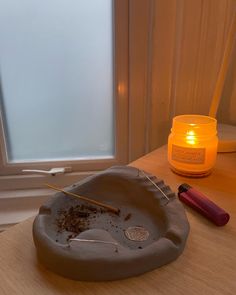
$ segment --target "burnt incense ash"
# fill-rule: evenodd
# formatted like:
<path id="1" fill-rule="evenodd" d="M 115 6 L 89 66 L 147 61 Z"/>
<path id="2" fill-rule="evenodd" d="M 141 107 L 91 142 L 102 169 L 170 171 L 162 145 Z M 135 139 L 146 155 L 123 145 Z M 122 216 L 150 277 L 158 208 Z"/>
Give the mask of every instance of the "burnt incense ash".
<path id="1" fill-rule="evenodd" d="M 124 221 L 127 221 L 131 218 L 132 214 L 130 213 L 128 213 L 124 219 Z"/>
<path id="2" fill-rule="evenodd" d="M 106 213 L 105 212 L 105 210 L 101 209 L 97 209 L 97 208 L 90 205 L 85 205 L 81 204 L 81 205 L 72 206 L 67 209 L 62 209 L 58 211 L 58 218 L 56 219 L 56 223 L 58 228 L 58 232 L 67 231 L 73 233 L 68 236 L 67 240 L 68 240 L 74 237 L 78 234 L 90 228 L 90 220 L 96 216 L 94 215 Z"/>

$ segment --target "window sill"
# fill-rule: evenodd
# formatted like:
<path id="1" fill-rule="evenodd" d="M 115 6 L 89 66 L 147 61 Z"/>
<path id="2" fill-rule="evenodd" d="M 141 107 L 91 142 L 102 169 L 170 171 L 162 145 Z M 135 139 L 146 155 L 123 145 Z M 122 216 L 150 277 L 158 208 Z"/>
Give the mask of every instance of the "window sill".
<path id="1" fill-rule="evenodd" d="M 47 189 L 36 189 L 24 190 L 20 190 L 14 190 L 0 191 L 0 232 L 11 226 L 24 220 L 36 214 L 37 214 L 39 207 L 54 194 L 52 191 Z"/>

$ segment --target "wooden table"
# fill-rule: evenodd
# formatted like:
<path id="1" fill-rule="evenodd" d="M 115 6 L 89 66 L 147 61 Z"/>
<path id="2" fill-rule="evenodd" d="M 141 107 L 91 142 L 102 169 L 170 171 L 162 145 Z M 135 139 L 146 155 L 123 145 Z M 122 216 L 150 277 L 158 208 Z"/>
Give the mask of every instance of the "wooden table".
<path id="1" fill-rule="evenodd" d="M 179 184 L 186 182 L 205 193 L 214 201 L 231 214 L 230 222 L 225 227 L 217 227 L 190 209 L 186 207 L 187 214 L 191 228 L 186 247 L 182 255 L 175 261 L 163 267 L 140 276 L 120 281 L 95 283 L 91 282 L 77 282 L 63 278 L 46 270 L 37 260 L 31 232 L 33 218 L 13 227 L 0 235 L 0 294 L 15 295 L 83 294 L 127 294 L 152 294 L 164 294 L 168 295 L 183 294 L 219 295 L 236 294 L 236 153 L 218 155 L 217 164 L 213 172 L 209 177 L 200 179 L 187 179 L 174 174 L 170 171 L 166 158 L 166 148 L 163 147 L 135 161 L 131 165 L 145 170 L 163 179 L 171 186 L 172 190 L 176 191 Z"/>

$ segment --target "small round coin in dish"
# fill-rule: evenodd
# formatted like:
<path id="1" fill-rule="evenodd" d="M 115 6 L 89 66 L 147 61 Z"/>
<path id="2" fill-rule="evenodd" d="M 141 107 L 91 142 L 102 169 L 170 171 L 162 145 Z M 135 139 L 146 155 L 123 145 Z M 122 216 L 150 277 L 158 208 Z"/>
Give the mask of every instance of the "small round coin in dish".
<path id="1" fill-rule="evenodd" d="M 138 226 L 132 226 L 134 227 L 130 227 L 125 230 L 125 235 L 129 240 L 136 241 L 143 241 L 147 240 L 149 236 L 149 232 L 144 227 Z"/>

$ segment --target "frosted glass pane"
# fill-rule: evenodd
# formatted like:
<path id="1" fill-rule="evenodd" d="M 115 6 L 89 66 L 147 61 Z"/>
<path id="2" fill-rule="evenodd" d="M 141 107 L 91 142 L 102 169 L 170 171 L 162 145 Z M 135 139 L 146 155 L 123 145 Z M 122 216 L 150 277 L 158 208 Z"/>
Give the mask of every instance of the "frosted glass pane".
<path id="1" fill-rule="evenodd" d="M 9 158 L 13 162 L 24 161 L 110 157 L 114 154 L 113 109 L 113 53 L 112 30 L 112 0 L 0 0 L 0 69 L 2 100 Z"/>

